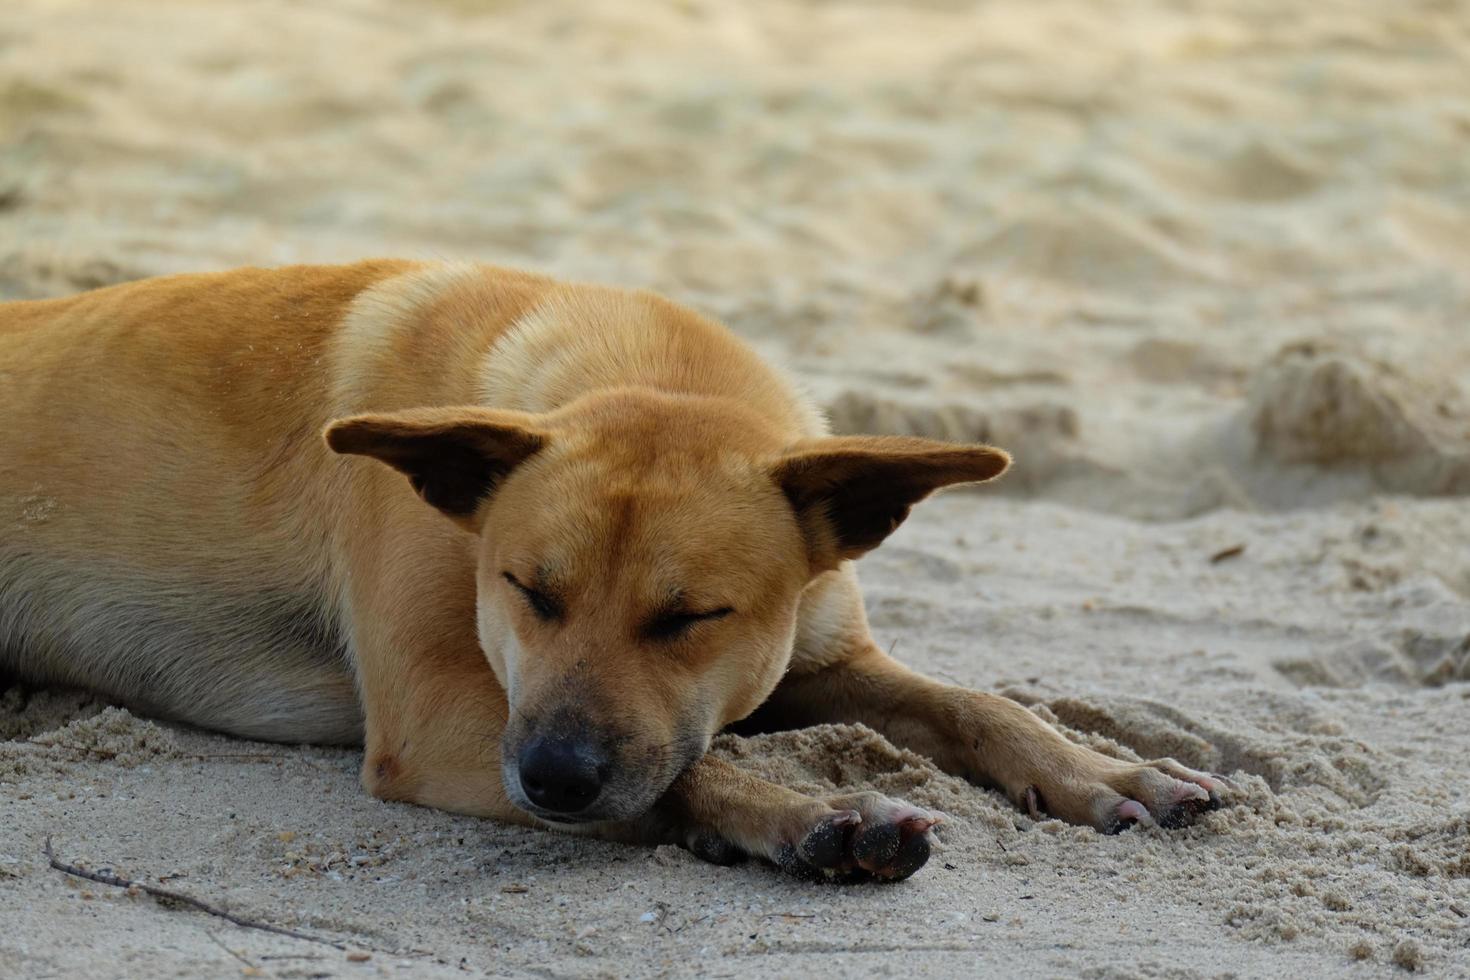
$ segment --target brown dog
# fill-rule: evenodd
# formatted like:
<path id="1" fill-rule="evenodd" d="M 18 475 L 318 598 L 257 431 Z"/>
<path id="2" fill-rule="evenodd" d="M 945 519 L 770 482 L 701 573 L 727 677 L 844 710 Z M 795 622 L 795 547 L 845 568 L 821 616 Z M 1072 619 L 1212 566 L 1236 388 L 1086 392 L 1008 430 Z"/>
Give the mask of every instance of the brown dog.
<path id="1" fill-rule="evenodd" d="M 1217 803 L 1218 781 L 1168 760 L 1130 765 L 1074 745 L 1016 702 L 928 681 L 887 657 L 870 639 L 852 561 L 878 545 L 923 497 L 946 485 L 993 480 L 1010 462 L 1002 450 L 897 437 L 828 437 L 819 414 L 726 329 L 656 296 L 480 266 L 374 262 L 156 278 L 58 300 L 0 305 L 0 667 L 33 682 L 83 686 L 155 714 L 257 739 L 364 744 L 363 784 L 379 797 L 627 840 L 676 841 L 715 861 L 757 854 L 798 875 L 903 878 L 925 863 L 934 815 L 873 793 L 811 799 L 705 756 L 711 735 L 743 718 L 755 730 L 858 721 L 1025 806 L 1109 832 L 1136 821 L 1174 826 Z"/>

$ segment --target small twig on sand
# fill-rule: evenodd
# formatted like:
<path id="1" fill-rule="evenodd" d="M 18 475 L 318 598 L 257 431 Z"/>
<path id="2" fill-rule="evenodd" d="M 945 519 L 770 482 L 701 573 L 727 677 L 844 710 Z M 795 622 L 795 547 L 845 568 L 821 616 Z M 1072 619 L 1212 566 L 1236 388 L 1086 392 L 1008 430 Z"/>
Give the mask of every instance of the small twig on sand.
<path id="1" fill-rule="evenodd" d="M 320 954 L 265 954 L 258 956 L 261 961 L 309 960 L 319 960 L 323 958 Z"/>
<path id="2" fill-rule="evenodd" d="M 259 972 L 259 967 L 242 954 L 230 948 L 214 934 L 205 929 L 205 935 L 213 942 L 228 954 L 252 970 Z"/>
<path id="3" fill-rule="evenodd" d="M 324 945 L 340 950 L 346 950 L 346 946 L 334 941 L 240 916 L 183 893 L 141 882 L 137 882 L 111 873 L 90 871 L 61 861 L 56 858 L 52 846 L 52 838 L 48 834 L 43 849 L 51 868 L 74 876 L 106 885 L 144 892 L 156 898 L 174 902 L 191 907 L 244 928 L 254 929 Z"/>
<path id="4" fill-rule="evenodd" d="M 1211 564 L 1218 564 L 1224 561 L 1240 556 L 1246 550 L 1246 546 L 1243 542 L 1219 550 L 1209 556 L 1209 560 Z"/>

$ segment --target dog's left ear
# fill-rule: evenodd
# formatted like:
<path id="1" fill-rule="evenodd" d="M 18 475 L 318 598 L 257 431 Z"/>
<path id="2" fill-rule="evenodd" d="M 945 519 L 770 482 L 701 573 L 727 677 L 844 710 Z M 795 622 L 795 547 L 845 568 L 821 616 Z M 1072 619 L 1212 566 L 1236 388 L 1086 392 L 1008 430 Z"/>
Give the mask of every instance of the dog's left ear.
<path id="1" fill-rule="evenodd" d="M 403 472 L 423 500 L 468 530 L 477 531 L 479 509 L 512 470 L 547 444 L 547 434 L 535 426 L 535 417 L 524 413 L 467 407 L 417 409 L 393 413 L 352 416 L 329 423 L 323 434 L 329 448 L 339 453 L 371 456 Z"/>
<path id="2" fill-rule="evenodd" d="M 998 477 L 1011 465 L 1008 453 L 990 446 L 958 444 L 910 437 L 884 436 L 827 437 L 797 445 L 778 460 L 773 469 L 774 480 L 793 505 L 807 542 L 814 571 L 831 569 L 844 559 L 855 559 L 877 546 L 906 519 L 912 506 L 942 487 L 955 484 L 984 482 Z"/>

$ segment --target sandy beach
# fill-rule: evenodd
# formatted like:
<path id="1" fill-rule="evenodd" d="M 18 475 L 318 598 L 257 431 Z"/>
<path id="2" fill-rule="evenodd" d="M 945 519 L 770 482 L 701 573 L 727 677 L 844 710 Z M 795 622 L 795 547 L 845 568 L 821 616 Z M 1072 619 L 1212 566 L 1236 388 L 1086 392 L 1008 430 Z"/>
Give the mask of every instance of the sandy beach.
<path id="1" fill-rule="evenodd" d="M 718 869 L 674 848 L 639 850 L 372 800 L 358 787 L 355 751 L 243 742 L 157 722 L 67 691 L 0 692 L 0 977 L 957 977 L 1470 976 L 1470 5 L 1454 2 L 822 2 L 394 0 L 7 0 L 0 9 L 0 300 L 52 296 L 163 272 L 391 256 L 481 259 L 576 278 L 652 287 L 721 319 L 798 377 L 842 430 L 993 441 L 1016 454 L 1016 470 L 992 488 L 943 494 L 859 566 L 877 639 L 908 663 L 948 682 L 1010 693 L 1078 739 L 1127 758 L 1166 756 L 1232 777 L 1230 804 L 1185 830 L 1136 829 L 1113 838 L 1026 815 L 857 727 L 718 741 L 715 751 L 798 789 L 875 788 L 948 813 L 943 852 L 902 885 L 824 888 L 795 882 L 758 863 Z M 58 858 L 166 887 L 323 941 L 268 934 L 51 870 L 41 850 L 50 835 Z"/>

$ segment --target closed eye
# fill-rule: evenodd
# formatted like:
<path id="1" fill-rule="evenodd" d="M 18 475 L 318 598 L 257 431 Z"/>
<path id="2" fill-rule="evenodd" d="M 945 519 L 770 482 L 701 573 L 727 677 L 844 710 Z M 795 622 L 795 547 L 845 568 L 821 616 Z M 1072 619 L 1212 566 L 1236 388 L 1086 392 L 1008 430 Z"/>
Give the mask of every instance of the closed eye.
<path id="1" fill-rule="evenodd" d="M 650 621 L 644 628 L 644 635 L 649 639 L 659 641 L 670 641 L 680 638 L 698 623 L 721 619 L 733 613 L 732 607 L 724 607 L 704 612 L 680 612 L 661 615 Z"/>
<path id="2" fill-rule="evenodd" d="M 551 595 L 523 584 L 509 572 L 504 572 L 502 577 L 518 591 L 538 618 L 544 622 L 551 622 L 560 619 L 564 612 L 561 602 Z"/>

